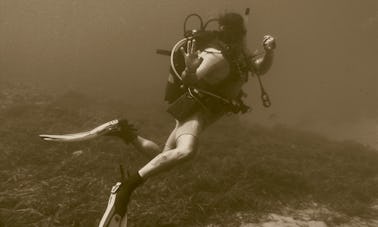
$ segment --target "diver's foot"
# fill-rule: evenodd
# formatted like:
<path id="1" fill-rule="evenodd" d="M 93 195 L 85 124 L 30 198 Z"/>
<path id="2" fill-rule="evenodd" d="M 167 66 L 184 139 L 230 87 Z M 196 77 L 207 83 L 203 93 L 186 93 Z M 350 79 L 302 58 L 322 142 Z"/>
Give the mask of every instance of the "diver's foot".
<path id="1" fill-rule="evenodd" d="M 132 193 L 136 187 L 143 183 L 143 179 L 138 175 L 140 174 L 136 174 L 127 179 L 123 179 L 122 182 L 117 182 L 117 184 L 113 186 L 110 197 L 109 198 L 108 205 L 102 218 L 99 227 L 108 227 L 112 226 L 111 224 L 115 224 L 122 223 L 127 221 L 127 207 Z"/>
<path id="2" fill-rule="evenodd" d="M 126 221 L 127 217 L 127 207 L 129 199 L 131 193 L 129 193 L 125 185 L 120 182 L 117 182 L 112 188 L 110 197 L 109 198 L 107 207 L 101 219 L 99 226 L 100 227 L 120 226 L 120 223 Z"/>
<path id="3" fill-rule="evenodd" d="M 108 128 L 108 132 L 107 132 L 103 135 L 110 136 L 114 136 L 118 137 L 122 139 L 127 143 L 130 143 L 137 138 L 137 130 L 134 125 L 129 123 L 126 119 L 122 119 L 118 120 L 113 120 L 114 124 L 110 125 L 112 126 Z"/>

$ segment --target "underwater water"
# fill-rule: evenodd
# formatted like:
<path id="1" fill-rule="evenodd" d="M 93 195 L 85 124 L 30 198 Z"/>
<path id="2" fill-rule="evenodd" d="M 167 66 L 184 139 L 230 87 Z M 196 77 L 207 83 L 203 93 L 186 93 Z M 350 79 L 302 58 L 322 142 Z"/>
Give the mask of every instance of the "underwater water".
<path id="1" fill-rule="evenodd" d="M 103 213 L 111 187 L 119 178 L 117 166 L 121 163 L 133 171 L 146 163 L 146 158 L 118 140 L 101 138 L 86 142 L 66 144 L 48 143 L 37 136 L 43 133 L 70 133 L 88 129 L 115 118 L 126 117 L 136 124 L 142 134 L 163 144 L 174 123 L 166 111 L 166 105 L 163 100 L 169 65 L 169 58 L 155 54 L 156 49 L 170 49 L 183 35 L 183 21 L 188 14 L 197 13 L 207 20 L 225 12 L 243 12 L 248 6 L 251 10 L 248 25 L 248 47 L 252 50 L 262 51 L 261 43 L 264 35 L 269 34 L 277 39 L 277 47 L 272 68 L 262 79 L 273 103 L 269 109 L 261 105 L 259 85 L 255 76 L 245 85 L 246 103 L 252 106 L 253 111 L 244 115 L 224 118 L 204 133 L 199 154 L 190 162 L 150 180 L 136 192 L 129 213 L 131 226 L 240 226 L 262 221 L 273 212 L 290 216 L 282 219 L 307 222 L 317 221 L 333 226 L 355 226 L 377 212 L 378 146 L 378 80 L 378 1 L 311 0 L 215 0 L 207 1 L 143 0 L 0 0 L 0 164 L 0 226 L 95 226 Z M 199 24 L 194 19 L 188 25 L 195 29 Z M 282 217 L 275 215 L 278 223 Z M 294 214 L 285 211 L 289 207 Z"/>
<path id="2" fill-rule="evenodd" d="M 377 1 L 369 0 L 363 2 L 338 0 L 334 1 L 267 0 L 263 1 L 175 1 L 171 0 L 157 1 L 130 1 L 118 0 L 110 2 L 102 0 L 70 0 L 66 1 L 22 0 L 0 0 L 0 77 L 35 84 L 55 91 L 74 90 L 99 94 L 111 98 L 115 97 L 139 104 L 144 98 L 148 98 L 149 102 L 144 102 L 147 108 L 150 103 L 161 104 L 169 65 L 167 58 L 154 54 L 157 48 L 170 49 L 176 41 L 182 37 L 184 17 L 191 13 L 198 13 L 206 20 L 225 12 L 236 12 L 243 13 L 247 6 L 251 9 L 248 26 L 248 45 L 251 50 L 262 50 L 261 43 L 263 35 L 270 34 L 277 38 L 277 48 L 273 67 L 262 80 L 272 99 L 273 105 L 270 109 L 264 109 L 261 105 L 259 88 L 255 78 L 251 79 L 245 90 L 249 95 L 247 100 L 254 108 L 254 112 L 247 116 L 246 120 L 267 124 L 280 124 L 326 132 L 329 136 L 338 137 L 346 131 L 353 131 L 353 125 L 360 125 L 368 131 L 376 128 L 375 121 L 378 115 L 377 68 L 378 48 L 377 38 L 378 14 Z M 197 22 L 193 20 L 188 24 L 194 28 L 197 27 Z M 372 119 L 373 125 L 364 123 L 366 119 Z M 342 130 L 334 130 L 338 126 Z"/>

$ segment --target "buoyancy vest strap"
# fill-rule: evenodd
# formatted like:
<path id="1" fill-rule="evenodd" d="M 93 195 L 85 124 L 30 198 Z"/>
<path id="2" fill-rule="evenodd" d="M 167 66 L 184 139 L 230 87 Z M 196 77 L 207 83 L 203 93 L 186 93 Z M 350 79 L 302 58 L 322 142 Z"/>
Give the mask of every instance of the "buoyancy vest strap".
<path id="1" fill-rule="evenodd" d="M 232 101 L 231 101 L 216 94 L 209 91 L 203 90 L 204 89 L 194 88 L 194 90 L 197 90 L 200 94 L 204 94 L 208 96 L 210 96 L 221 101 L 226 104 L 232 104 Z"/>

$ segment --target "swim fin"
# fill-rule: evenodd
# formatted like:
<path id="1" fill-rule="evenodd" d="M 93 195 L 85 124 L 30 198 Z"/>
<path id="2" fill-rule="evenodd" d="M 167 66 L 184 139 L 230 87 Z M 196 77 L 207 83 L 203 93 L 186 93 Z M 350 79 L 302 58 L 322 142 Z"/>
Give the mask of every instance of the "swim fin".
<path id="1" fill-rule="evenodd" d="M 39 137 L 46 141 L 65 142 L 72 142 L 83 141 L 93 139 L 100 136 L 105 135 L 113 131 L 119 131 L 121 130 L 119 124 L 120 121 L 116 119 L 103 124 L 91 130 L 83 132 L 70 134 L 56 135 L 43 134 L 39 135 Z"/>
<path id="2" fill-rule="evenodd" d="M 119 206 L 117 206 L 117 203 L 122 202 L 123 198 L 123 193 L 118 193 L 121 187 L 122 187 L 122 183 L 121 182 L 117 182 L 112 188 L 110 197 L 109 198 L 107 207 L 99 224 L 99 227 L 127 227 L 127 204 L 123 204 L 122 209 L 119 209 Z"/>

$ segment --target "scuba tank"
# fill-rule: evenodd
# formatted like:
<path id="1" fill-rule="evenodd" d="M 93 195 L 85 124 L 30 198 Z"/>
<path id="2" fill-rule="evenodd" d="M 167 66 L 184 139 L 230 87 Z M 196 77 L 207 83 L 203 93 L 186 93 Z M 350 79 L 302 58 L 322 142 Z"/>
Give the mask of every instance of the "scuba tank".
<path id="1" fill-rule="evenodd" d="M 184 37 L 176 43 L 173 47 L 171 51 L 159 49 L 155 52 L 158 54 L 168 56 L 170 57 L 170 77 L 167 85 L 166 94 L 165 100 L 171 103 L 179 97 L 186 92 L 182 84 L 182 80 L 181 75 L 185 68 L 184 58 L 179 48 L 186 46 L 186 42 L 195 38 L 198 49 L 202 50 L 207 47 L 206 45 L 216 38 L 222 31 L 216 30 L 207 30 L 208 25 L 211 23 L 220 21 L 216 18 L 210 19 L 205 23 L 200 15 L 194 13 L 189 15 L 184 19 L 183 33 Z M 247 71 L 256 75 L 257 76 L 261 92 L 261 99 L 264 107 L 270 107 L 271 105 L 270 99 L 268 94 L 264 88 L 259 74 L 255 72 L 255 71 L 251 62 L 253 58 L 258 55 L 251 56 L 247 56 L 247 54 L 243 53 L 245 59 L 247 63 L 240 71 Z M 187 29 L 187 24 L 190 18 L 197 18 L 199 22 L 199 28 L 191 30 Z M 244 14 L 244 18 L 245 22 L 248 22 L 249 8 L 247 8 Z"/>

